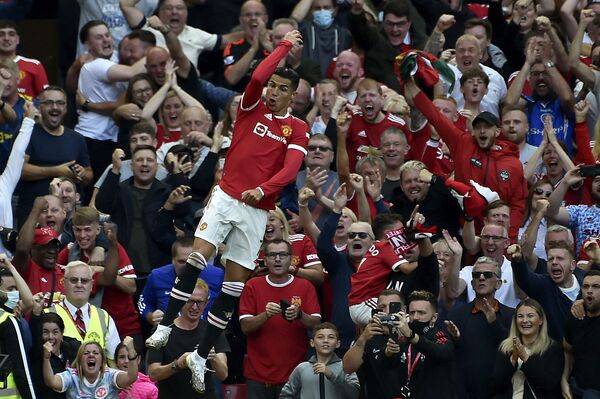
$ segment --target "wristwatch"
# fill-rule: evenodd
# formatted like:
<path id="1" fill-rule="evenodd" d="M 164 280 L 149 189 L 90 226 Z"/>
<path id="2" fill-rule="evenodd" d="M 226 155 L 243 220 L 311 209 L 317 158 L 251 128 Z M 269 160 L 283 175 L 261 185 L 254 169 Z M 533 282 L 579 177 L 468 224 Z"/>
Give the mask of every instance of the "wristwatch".
<path id="1" fill-rule="evenodd" d="M 546 69 L 549 69 L 555 67 L 555 63 L 553 61 L 549 61 L 544 64 L 544 67 L 545 65 Z"/>

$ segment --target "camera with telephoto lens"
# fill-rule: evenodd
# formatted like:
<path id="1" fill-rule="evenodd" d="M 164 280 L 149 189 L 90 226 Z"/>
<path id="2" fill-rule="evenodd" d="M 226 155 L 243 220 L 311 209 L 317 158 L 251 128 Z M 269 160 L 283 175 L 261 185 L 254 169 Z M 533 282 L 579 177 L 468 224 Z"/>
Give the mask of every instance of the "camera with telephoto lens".
<path id="1" fill-rule="evenodd" d="M 11 252 L 15 252 L 18 234 L 17 230 L 12 229 L 5 227 L 0 227 L 0 239 L 2 242 L 4 247 Z"/>
<path id="2" fill-rule="evenodd" d="M 394 326 L 394 322 L 400 320 L 400 318 L 398 314 L 384 314 L 379 317 L 379 320 L 381 325 L 385 325 L 393 327 Z"/>

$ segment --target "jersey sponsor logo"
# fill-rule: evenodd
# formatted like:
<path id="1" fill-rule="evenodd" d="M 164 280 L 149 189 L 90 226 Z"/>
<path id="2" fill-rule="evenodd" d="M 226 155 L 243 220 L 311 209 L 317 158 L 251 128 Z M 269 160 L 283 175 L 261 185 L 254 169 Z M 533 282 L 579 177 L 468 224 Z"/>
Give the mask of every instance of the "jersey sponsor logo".
<path id="1" fill-rule="evenodd" d="M 199 227 L 200 231 L 204 231 L 207 227 L 207 223 L 205 222 L 203 222 Z"/>
<path id="2" fill-rule="evenodd" d="M 103 398 L 107 397 L 108 393 L 106 387 L 99 387 L 95 392 L 95 397 L 99 399 L 103 399 Z"/>
<path id="3" fill-rule="evenodd" d="M 258 136 L 263 137 L 267 136 L 267 137 L 280 142 L 286 145 L 287 145 L 287 140 L 285 137 L 281 137 L 274 134 L 269 130 L 267 126 L 259 122 L 257 122 L 253 130 L 253 133 L 257 134 Z"/>
<path id="4" fill-rule="evenodd" d="M 282 132 L 285 137 L 289 137 L 292 133 L 292 129 L 291 126 L 285 125 L 281 126 Z"/>
<path id="5" fill-rule="evenodd" d="M 503 181 L 507 181 L 510 177 L 510 173 L 508 171 L 504 170 L 502 170 L 499 175 L 501 180 Z"/>
<path id="6" fill-rule="evenodd" d="M 473 166 L 480 168 L 482 167 L 482 161 L 476 158 L 471 158 L 471 160 L 470 161 Z"/>
<path id="7" fill-rule="evenodd" d="M 291 301 L 290 300 L 291 305 L 295 305 L 299 307 L 301 306 L 302 302 L 301 297 L 299 296 L 292 296 Z"/>
<path id="8" fill-rule="evenodd" d="M 133 266 L 131 265 L 127 265 L 120 269 L 119 269 L 118 273 L 121 274 L 123 274 L 131 270 L 133 270 Z"/>
<path id="9" fill-rule="evenodd" d="M 317 260 L 319 259 L 317 254 L 311 254 L 307 255 L 307 260 Z"/>

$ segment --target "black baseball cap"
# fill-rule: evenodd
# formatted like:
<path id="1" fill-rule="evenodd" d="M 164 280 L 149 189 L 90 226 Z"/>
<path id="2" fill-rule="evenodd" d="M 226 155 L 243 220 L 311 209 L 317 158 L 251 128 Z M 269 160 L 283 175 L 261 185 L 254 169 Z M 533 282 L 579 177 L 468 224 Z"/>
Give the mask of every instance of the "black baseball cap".
<path id="1" fill-rule="evenodd" d="M 475 117 L 472 123 L 474 126 L 478 121 L 483 121 L 490 125 L 498 127 L 499 126 L 498 122 L 498 118 L 493 114 L 491 112 L 485 111 L 484 111 Z"/>

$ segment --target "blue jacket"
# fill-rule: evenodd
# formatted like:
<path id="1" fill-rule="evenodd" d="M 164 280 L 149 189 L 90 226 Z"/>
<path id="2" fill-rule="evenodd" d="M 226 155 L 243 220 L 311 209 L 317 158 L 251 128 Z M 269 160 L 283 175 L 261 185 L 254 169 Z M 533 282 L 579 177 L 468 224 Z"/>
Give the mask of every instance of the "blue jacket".
<path id="1" fill-rule="evenodd" d="M 166 312 L 171 290 L 174 284 L 176 276 L 175 269 L 172 263 L 167 265 L 154 269 L 150 274 L 148 278 L 142 294 L 139 299 L 138 304 L 138 309 L 143 320 L 146 320 L 146 315 L 158 309 Z M 204 312 L 203 317 L 205 319 L 214 301 L 219 294 L 224 277 L 224 270 L 209 263 L 200 276 L 209 286 L 209 300 Z"/>

